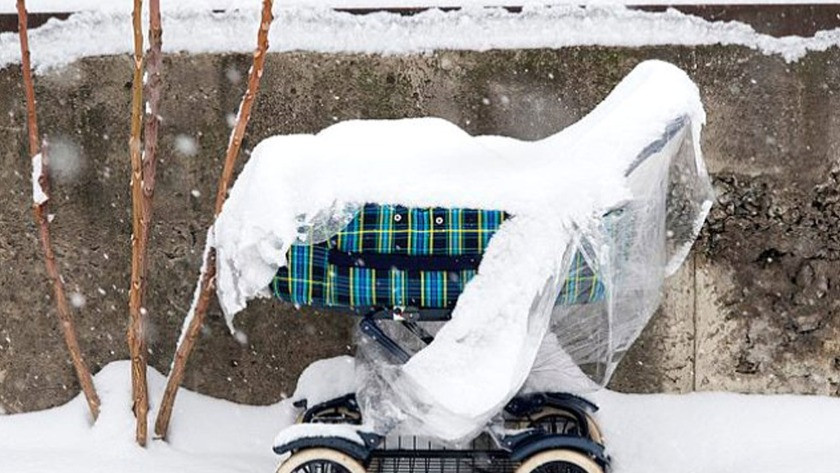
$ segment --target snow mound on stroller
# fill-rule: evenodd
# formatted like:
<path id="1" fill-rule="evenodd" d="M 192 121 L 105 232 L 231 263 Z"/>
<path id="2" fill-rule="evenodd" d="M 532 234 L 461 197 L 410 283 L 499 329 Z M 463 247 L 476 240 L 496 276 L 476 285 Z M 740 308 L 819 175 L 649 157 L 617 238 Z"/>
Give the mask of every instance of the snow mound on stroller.
<path id="1" fill-rule="evenodd" d="M 608 269 L 611 241 L 603 237 L 603 215 L 635 199 L 639 186 L 629 185 L 626 174 L 640 155 L 678 119 L 687 120 L 695 175 L 705 180 L 705 192 L 690 210 L 689 239 L 655 254 L 651 283 L 643 288 L 642 305 L 613 341 L 609 324 L 605 351 L 613 364 L 614 347 L 623 349 L 631 343 L 658 304 L 657 281 L 680 264 L 709 207 L 708 181 L 699 148 L 700 128 L 705 119 L 697 88 L 683 71 L 665 62 L 649 61 L 638 65 L 592 113 L 562 132 L 539 141 L 527 142 L 501 137 L 472 137 L 446 120 L 430 118 L 383 121 L 349 121 L 332 126 L 315 135 L 276 136 L 259 143 L 237 181 L 212 232 L 218 256 L 218 296 L 229 324 L 250 298 L 266 295 L 268 286 L 292 243 L 323 241 L 350 219 L 361 204 L 369 202 L 417 207 L 453 207 L 503 210 L 514 216 L 501 225 L 484 254 L 478 273 L 461 294 L 450 321 L 439 331 L 434 341 L 403 365 L 392 365 L 368 372 L 361 383 L 359 395 L 366 419 L 378 433 L 402 428 L 453 442 L 467 440 L 485 425 L 524 384 L 548 329 L 554 305 L 573 253 L 585 247 L 593 266 Z M 613 307 L 606 307 L 607 318 L 611 322 Z M 651 234 L 664 240 L 664 231 Z M 661 210 L 653 216 L 664 222 Z"/>

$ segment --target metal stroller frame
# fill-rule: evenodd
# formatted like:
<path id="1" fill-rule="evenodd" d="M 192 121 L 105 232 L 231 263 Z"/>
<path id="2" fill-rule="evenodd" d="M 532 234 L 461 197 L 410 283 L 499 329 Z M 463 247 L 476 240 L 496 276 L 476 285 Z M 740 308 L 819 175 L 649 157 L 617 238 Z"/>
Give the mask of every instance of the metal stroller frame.
<path id="1" fill-rule="evenodd" d="M 604 473 L 609 469 L 610 459 L 605 452 L 604 439 L 592 416 L 598 410 L 597 406 L 583 398 L 566 393 L 541 392 L 515 396 L 504 408 L 505 430 L 492 435 L 484 432 L 463 449 L 444 448 L 431 441 L 415 437 L 399 437 L 394 439 L 361 430 L 362 414 L 354 393 L 311 406 L 304 400 L 294 403 L 302 412 L 299 421 L 309 424 L 351 425 L 362 442 L 357 442 L 340 435 L 305 435 L 273 447 L 276 454 L 290 456 L 279 468 L 278 473 L 413 473 L 418 470 L 427 473 L 543 473 Z M 399 363 L 404 363 L 412 356 L 379 326 L 379 320 L 395 320 L 426 345 L 435 338 L 417 322 L 449 320 L 451 309 L 430 309 L 414 307 L 351 307 L 361 318 L 359 325 L 361 334 L 377 344 Z M 682 116 L 670 123 L 662 135 L 643 150 L 624 173 L 629 176 L 646 158 L 661 150 L 690 123 L 688 117 Z"/>
<path id="2" fill-rule="evenodd" d="M 599 409 L 596 405 L 580 397 L 565 393 L 544 392 L 521 395 L 514 398 L 504 408 L 505 426 L 512 430 L 498 437 L 483 433 L 463 449 L 446 448 L 430 440 L 414 436 L 388 437 L 358 430 L 365 445 L 337 436 L 306 437 L 273 447 L 276 454 L 294 453 L 279 469 L 278 473 L 411 473 L 419 471 L 426 473 L 505 473 L 517 471 L 534 471 L 544 462 L 562 462 L 565 469 L 551 470 L 560 473 L 600 473 L 608 470 L 609 458 L 605 452 L 603 436 L 592 416 Z M 434 338 L 418 322 L 444 320 L 449 311 L 425 311 L 414 308 L 400 308 L 396 310 L 372 310 L 364 314 L 359 324 L 360 332 L 402 364 L 411 356 L 377 324 L 377 320 L 395 320 L 427 345 Z M 299 420 L 304 423 L 342 424 L 361 425 L 362 415 L 354 393 L 311 406 L 304 399 L 294 404 L 303 411 Z M 316 456 L 298 464 L 294 456 L 306 451 L 318 451 Z M 544 459 L 538 456 L 543 453 L 549 453 Z"/>

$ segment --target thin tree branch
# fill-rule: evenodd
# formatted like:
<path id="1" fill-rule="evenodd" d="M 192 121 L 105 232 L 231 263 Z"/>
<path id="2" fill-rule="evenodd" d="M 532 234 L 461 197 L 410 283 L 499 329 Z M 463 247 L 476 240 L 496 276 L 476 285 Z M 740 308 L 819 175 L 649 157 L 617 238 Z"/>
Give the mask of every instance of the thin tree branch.
<path id="1" fill-rule="evenodd" d="M 127 336 L 131 359 L 133 411 L 136 419 L 136 442 L 145 447 L 147 439 L 148 394 L 146 375 L 147 367 L 144 317 L 146 312 L 142 306 L 142 297 L 145 279 L 146 256 L 144 251 L 146 238 L 145 231 L 148 227 L 148 216 L 145 212 L 143 186 L 143 165 L 141 153 L 141 132 L 143 80 L 143 38 L 141 29 L 142 11 L 142 0 L 135 0 L 132 18 L 134 38 L 134 69 L 132 95 L 131 126 L 129 144 L 132 176 L 131 181 L 132 215 L 132 238 L 131 278 L 129 294 L 129 312 L 130 320 Z"/>
<path id="2" fill-rule="evenodd" d="M 58 313 L 66 345 L 71 355 L 71 359 L 94 422 L 98 418 L 100 402 L 94 386 L 90 372 L 84 359 L 78 341 L 73 317 L 68 305 L 61 276 L 57 267 L 50 237 L 47 204 L 49 197 L 49 189 L 47 149 L 46 142 L 39 158 L 39 140 L 33 79 L 31 73 L 27 26 L 27 12 L 24 0 L 17 0 L 17 5 L 22 61 L 22 70 L 27 108 L 27 119 L 29 139 L 29 149 L 33 164 L 33 197 L 35 201 L 33 205 L 34 219 L 37 224 L 48 277 L 52 285 Z M 36 185 L 40 187 L 41 196 L 36 195 Z"/>
<path id="3" fill-rule="evenodd" d="M 166 437 L 178 388 L 183 379 L 187 360 L 197 340 L 211 297 L 215 292 L 216 258 L 215 248 L 211 248 L 205 254 L 199 285 L 199 296 L 188 316 L 189 324 L 183 337 L 176 350 L 172 368 L 161 403 L 155 425 L 155 434 L 162 438 Z M 228 146 L 223 169 L 218 185 L 214 210 L 214 220 L 219 214 L 226 198 L 235 163 L 250 116 L 264 68 L 268 47 L 268 34 L 273 17 L 272 12 L 273 0 L 263 0 L 261 20 L 257 41 L 257 48 L 254 53 L 252 66 L 249 72 L 248 87 L 242 99 L 237 118 Z"/>
<path id="4" fill-rule="evenodd" d="M 146 82 L 144 86 L 144 91 L 147 97 L 147 109 L 148 113 L 145 118 L 143 143 L 144 147 L 142 158 L 142 186 L 143 196 L 142 201 L 141 230 L 139 242 L 139 253 L 144 257 L 144 265 L 140 268 L 142 285 L 140 291 L 141 307 L 145 302 L 148 279 L 148 244 L 153 210 L 159 129 L 161 120 L 159 116 L 162 84 L 162 34 L 160 8 L 160 0 L 150 0 L 149 5 L 150 18 L 149 35 L 150 42 L 146 57 Z"/>
<path id="5" fill-rule="evenodd" d="M 27 120 L 29 136 L 29 148 L 32 158 L 39 153 L 39 137 L 37 121 L 35 95 L 30 63 L 30 53 L 28 43 L 28 31 L 27 27 L 28 17 L 24 0 L 17 0 L 18 21 L 20 42 L 22 59 L 22 72 L 24 84 L 27 107 Z"/>

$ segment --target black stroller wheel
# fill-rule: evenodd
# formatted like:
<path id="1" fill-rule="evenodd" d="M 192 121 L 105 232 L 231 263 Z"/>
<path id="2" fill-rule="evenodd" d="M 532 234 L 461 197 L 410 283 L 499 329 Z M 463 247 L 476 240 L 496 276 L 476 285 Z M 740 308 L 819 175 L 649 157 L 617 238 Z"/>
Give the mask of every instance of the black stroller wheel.
<path id="1" fill-rule="evenodd" d="M 517 468 L 516 473 L 604 473 L 604 469 L 589 457 L 576 451 L 560 449 L 553 449 L 538 453 L 530 457 Z"/>
<path id="2" fill-rule="evenodd" d="M 365 468 L 355 459 L 341 452 L 328 448 L 311 448 L 300 450 L 293 454 L 279 466 L 277 473 L 365 473 Z"/>
<path id="3" fill-rule="evenodd" d="M 578 430 L 576 417 L 571 413 L 561 409 L 553 408 L 546 408 L 534 415 L 533 415 L 528 427 L 541 429 L 550 434 L 568 434 L 573 433 Z M 604 446 L 604 440 L 603 435 L 599 427 L 593 418 L 587 413 L 585 415 L 589 437 L 594 442 Z"/>

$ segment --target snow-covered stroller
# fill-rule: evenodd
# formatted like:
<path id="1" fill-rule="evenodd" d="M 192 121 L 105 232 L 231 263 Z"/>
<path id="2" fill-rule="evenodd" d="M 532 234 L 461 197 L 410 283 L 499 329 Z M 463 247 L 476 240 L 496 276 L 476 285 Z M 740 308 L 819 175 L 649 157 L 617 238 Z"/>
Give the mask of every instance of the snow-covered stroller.
<path id="1" fill-rule="evenodd" d="M 301 376 L 295 402 L 301 422 L 281 430 L 274 442 L 275 453 L 286 456 L 278 473 L 447 472 L 602 473 L 610 466 L 601 431 L 593 417 L 597 407 L 579 395 L 605 385 L 621 357 L 657 308 L 664 277 L 681 265 L 711 205 L 711 189 L 699 150 L 699 133 L 704 117 L 696 87 L 680 69 L 654 60 L 638 66 L 594 112 L 557 135 L 532 144 L 498 137 L 469 137 L 453 125 L 433 119 L 339 124 L 319 134 L 272 138 L 256 147 L 217 223 L 214 236 L 219 258 L 219 297 L 229 321 L 248 299 L 265 293 L 294 304 L 349 309 L 360 316 L 360 343 L 354 368 L 342 359 Z M 400 153 L 429 157 L 412 171 L 427 187 L 405 188 L 394 175 L 407 167 L 391 162 L 388 147 L 376 148 L 386 136 L 396 143 L 414 136 L 416 150 L 401 145 Z M 276 205 L 289 195 L 298 200 L 287 208 Z M 304 381 L 316 380 L 317 388 L 301 390 Z M 457 171 L 450 170 L 455 157 L 465 164 Z M 345 154 L 320 162 L 320 156 L 332 153 Z M 301 157 L 278 163 L 276 155 Z"/>

